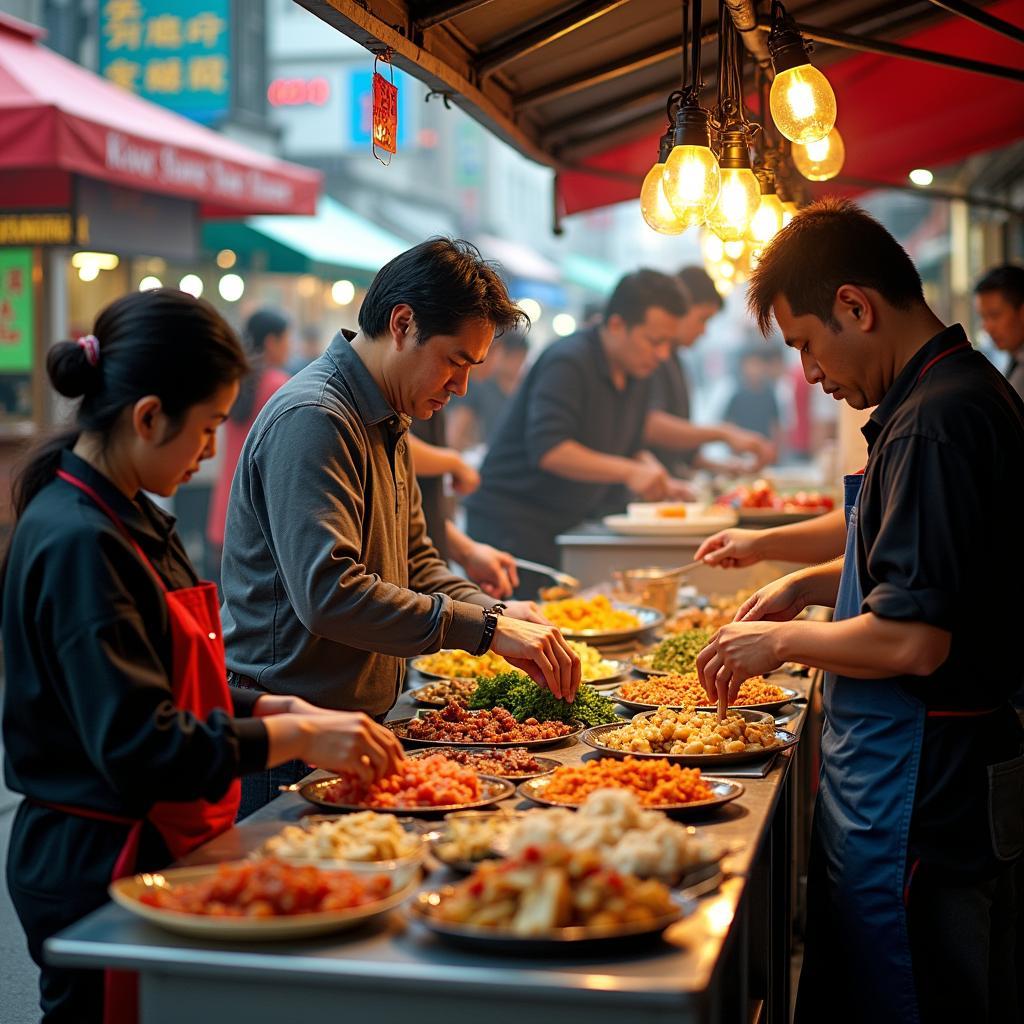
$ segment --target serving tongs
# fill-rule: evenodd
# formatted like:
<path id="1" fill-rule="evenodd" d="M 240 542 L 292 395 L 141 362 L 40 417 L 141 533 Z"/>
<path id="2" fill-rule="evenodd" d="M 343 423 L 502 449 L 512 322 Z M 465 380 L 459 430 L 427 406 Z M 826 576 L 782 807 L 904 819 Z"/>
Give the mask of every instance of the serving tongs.
<path id="1" fill-rule="evenodd" d="M 516 557 L 513 561 L 517 567 L 547 576 L 563 588 L 571 593 L 575 593 L 581 586 L 581 581 L 575 577 L 549 566 L 529 560 Z"/>

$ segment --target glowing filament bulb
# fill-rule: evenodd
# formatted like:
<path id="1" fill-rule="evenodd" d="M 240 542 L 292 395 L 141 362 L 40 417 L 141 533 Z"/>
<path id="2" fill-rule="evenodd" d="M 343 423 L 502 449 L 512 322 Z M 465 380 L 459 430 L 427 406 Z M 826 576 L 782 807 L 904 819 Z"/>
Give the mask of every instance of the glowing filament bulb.
<path id="1" fill-rule="evenodd" d="M 806 144 L 826 137 L 834 126 L 837 112 L 835 95 L 826 77 L 811 64 L 804 64 L 779 72 L 772 83 L 769 100 L 772 117 L 779 131 L 792 142 Z"/>

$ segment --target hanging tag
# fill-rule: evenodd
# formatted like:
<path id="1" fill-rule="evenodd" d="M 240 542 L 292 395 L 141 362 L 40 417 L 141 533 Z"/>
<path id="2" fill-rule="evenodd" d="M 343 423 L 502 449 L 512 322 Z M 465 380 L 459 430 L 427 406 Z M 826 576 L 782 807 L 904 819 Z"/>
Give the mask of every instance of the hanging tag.
<path id="1" fill-rule="evenodd" d="M 373 111 L 372 130 L 372 149 L 374 157 L 386 165 L 390 163 L 390 157 L 385 161 L 377 153 L 378 148 L 392 154 L 397 153 L 398 123 L 398 90 L 393 81 L 393 69 L 391 81 L 383 77 L 376 69 L 376 60 L 372 81 L 372 107 Z M 384 60 L 390 69 L 389 53 L 378 55 L 378 60 Z"/>

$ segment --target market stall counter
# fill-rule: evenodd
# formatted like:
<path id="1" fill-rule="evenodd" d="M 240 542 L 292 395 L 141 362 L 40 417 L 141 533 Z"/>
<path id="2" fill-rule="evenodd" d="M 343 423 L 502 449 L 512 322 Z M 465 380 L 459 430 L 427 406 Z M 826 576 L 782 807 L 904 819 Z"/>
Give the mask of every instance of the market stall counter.
<path id="1" fill-rule="evenodd" d="M 181 937 L 151 925 L 110 904 L 49 941 L 46 952 L 54 963 L 77 968 L 118 968 L 139 971 L 142 1024 L 222 1024 L 226 1020 L 273 1024 L 296 1020 L 335 1019 L 441 1024 L 478 1019 L 494 1024 L 557 1021 L 561 1024 L 643 1024 L 657 1022 L 783 1021 L 788 1019 L 794 793 L 799 763 L 790 749 L 777 755 L 762 778 L 743 765 L 743 798 L 692 821 L 703 834 L 725 843 L 730 852 L 723 863 L 725 878 L 715 891 L 689 901 L 693 910 L 652 944 L 617 948 L 590 955 L 533 957 L 459 950 L 443 944 L 400 909 L 356 931 L 301 942 L 219 942 Z M 317 809 L 290 792 L 193 854 L 184 864 L 205 864 L 244 858 L 277 831 Z M 577 743 L 544 753 L 567 765 L 597 756 L 587 746 Z M 775 714 L 786 717 L 785 729 L 800 733 L 804 705 L 797 703 Z M 390 717 L 402 718 L 416 712 L 405 694 Z M 451 880 L 444 869 L 431 875 L 430 884 Z M 515 795 L 505 805 L 528 805 Z"/>

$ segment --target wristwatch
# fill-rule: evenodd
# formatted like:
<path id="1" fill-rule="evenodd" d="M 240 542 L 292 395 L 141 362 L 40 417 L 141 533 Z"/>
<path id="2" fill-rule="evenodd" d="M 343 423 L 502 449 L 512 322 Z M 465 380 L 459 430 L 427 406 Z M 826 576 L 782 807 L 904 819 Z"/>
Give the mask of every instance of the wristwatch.
<path id="1" fill-rule="evenodd" d="M 496 630 L 498 623 L 498 617 L 501 612 L 495 612 L 492 608 L 484 611 L 484 628 L 481 642 L 473 656 L 479 657 L 483 655 L 490 649 Z"/>

